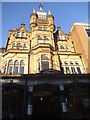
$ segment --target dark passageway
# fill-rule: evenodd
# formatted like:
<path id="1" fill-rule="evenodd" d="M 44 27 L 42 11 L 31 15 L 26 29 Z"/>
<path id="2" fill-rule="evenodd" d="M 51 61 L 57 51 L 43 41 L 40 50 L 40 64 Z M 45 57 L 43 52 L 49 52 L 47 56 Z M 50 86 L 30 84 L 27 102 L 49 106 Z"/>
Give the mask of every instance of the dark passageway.
<path id="1" fill-rule="evenodd" d="M 59 105 L 59 99 L 58 86 L 48 85 L 43 85 L 39 86 L 36 86 L 35 90 L 33 94 L 33 119 L 37 119 L 35 120 L 42 119 L 55 119 L 57 118 L 58 120 L 59 115 L 58 117 L 59 113 L 59 107 L 58 109 Z"/>

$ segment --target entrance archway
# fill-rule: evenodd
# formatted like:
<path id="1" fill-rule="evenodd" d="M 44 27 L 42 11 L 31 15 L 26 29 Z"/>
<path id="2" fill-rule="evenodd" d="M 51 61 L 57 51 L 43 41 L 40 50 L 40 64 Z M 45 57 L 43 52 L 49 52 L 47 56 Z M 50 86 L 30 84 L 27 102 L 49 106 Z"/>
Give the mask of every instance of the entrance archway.
<path id="1" fill-rule="evenodd" d="M 41 119 L 39 120 L 44 119 L 58 119 L 60 114 L 60 100 L 59 95 L 60 97 L 59 88 L 57 85 L 43 84 L 41 85 L 34 86 L 33 97 L 32 99 L 33 103 L 33 114 L 32 118 L 34 119 L 38 119 L 36 120 Z"/>

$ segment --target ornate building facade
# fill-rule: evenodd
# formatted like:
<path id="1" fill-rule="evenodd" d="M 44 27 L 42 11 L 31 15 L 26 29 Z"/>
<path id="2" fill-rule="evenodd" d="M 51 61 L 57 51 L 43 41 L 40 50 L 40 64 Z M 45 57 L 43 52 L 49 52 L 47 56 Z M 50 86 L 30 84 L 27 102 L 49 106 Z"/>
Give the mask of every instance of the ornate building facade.
<path id="1" fill-rule="evenodd" d="M 42 7 L 40 4 L 40 9 L 36 12 L 34 7 L 33 12 L 30 17 L 30 26 L 31 32 L 26 30 L 24 22 L 19 29 L 15 28 L 14 30 L 9 30 L 8 38 L 6 44 L 5 51 L 2 58 L 2 69 L 1 71 L 2 75 L 2 79 L 0 79 L 2 82 L 2 101 L 3 103 L 2 120 L 7 118 L 12 119 L 30 119 L 35 120 L 40 119 L 58 119 L 56 120 L 63 119 L 71 119 L 90 118 L 89 112 L 90 110 L 90 97 L 88 97 L 88 91 L 90 91 L 90 83 L 88 79 L 90 76 L 87 71 L 88 66 L 87 45 L 87 40 L 88 36 L 84 37 L 86 41 L 86 46 L 84 50 L 83 45 L 79 43 L 83 43 L 78 35 L 77 31 L 75 31 L 73 25 L 69 34 L 65 34 L 58 26 L 56 32 L 54 32 L 55 28 L 54 18 L 49 9 L 48 14 L 44 12 Z M 85 36 L 83 32 L 81 36 Z"/>
<path id="2" fill-rule="evenodd" d="M 83 61 L 82 56 L 82 54 L 85 54 L 81 51 L 77 52 L 78 50 L 77 45 L 79 42 L 76 45 L 75 39 L 76 41 L 76 37 L 72 37 L 73 35 L 69 34 L 65 34 L 61 29 L 60 27 L 57 27 L 57 30 L 54 34 L 55 27 L 54 18 L 49 9 L 48 16 L 47 13 L 43 11 L 42 6 L 40 6 L 40 10 L 36 12 L 34 8 L 33 12 L 30 17 L 30 24 L 31 32 L 26 30 L 25 26 L 26 25 L 22 23 L 20 28 L 19 29 L 15 28 L 15 30 L 9 30 L 8 39 L 6 44 L 5 53 L 3 54 L 2 63 L 2 73 L 7 75 L 12 74 L 12 75 L 29 74 L 35 74 L 47 69 L 52 69 L 60 71 L 65 74 L 85 74 L 88 62 L 89 61 L 85 61 L 85 56 Z M 87 53 L 87 49 L 85 46 L 86 50 L 86 54 Z M 72 33 L 72 32 L 73 31 L 69 32 Z M 81 50 L 83 49 L 81 48 L 80 48 Z"/>

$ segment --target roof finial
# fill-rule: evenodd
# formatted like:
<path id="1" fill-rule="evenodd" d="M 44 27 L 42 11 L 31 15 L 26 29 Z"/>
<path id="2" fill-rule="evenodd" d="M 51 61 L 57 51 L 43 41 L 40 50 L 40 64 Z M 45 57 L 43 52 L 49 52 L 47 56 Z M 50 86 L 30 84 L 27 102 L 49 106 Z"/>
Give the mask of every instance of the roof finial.
<path id="1" fill-rule="evenodd" d="M 43 7 L 41 3 L 39 7 L 41 12 L 42 10 L 43 12 Z"/>
<path id="2" fill-rule="evenodd" d="M 49 13 L 47 14 L 51 15 L 51 12 L 49 8 Z"/>
<path id="3" fill-rule="evenodd" d="M 33 8 L 33 13 L 35 13 L 35 8 Z"/>

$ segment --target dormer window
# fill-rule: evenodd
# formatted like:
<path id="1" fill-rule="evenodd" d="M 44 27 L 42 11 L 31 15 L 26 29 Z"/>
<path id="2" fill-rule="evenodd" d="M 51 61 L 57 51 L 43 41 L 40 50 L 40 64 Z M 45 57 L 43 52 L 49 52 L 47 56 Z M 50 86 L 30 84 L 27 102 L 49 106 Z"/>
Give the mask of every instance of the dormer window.
<path id="1" fill-rule="evenodd" d="M 26 33 L 24 32 L 22 33 L 22 37 L 26 38 L 24 37 L 26 37 Z"/>
<path id="2" fill-rule="evenodd" d="M 65 37 L 62 35 L 61 35 L 57 37 L 59 38 L 57 39 L 61 40 L 65 40 Z"/>
<path id="3" fill-rule="evenodd" d="M 17 35 L 17 37 L 21 37 L 21 32 L 18 32 Z"/>
<path id="4" fill-rule="evenodd" d="M 64 40 L 65 40 L 65 38 L 62 34 L 61 39 Z"/>

